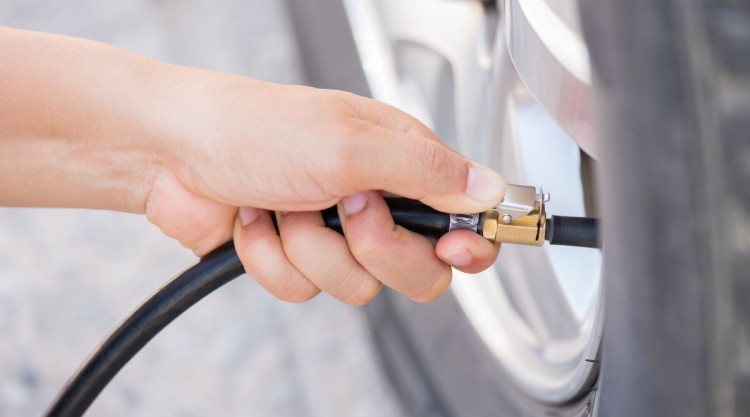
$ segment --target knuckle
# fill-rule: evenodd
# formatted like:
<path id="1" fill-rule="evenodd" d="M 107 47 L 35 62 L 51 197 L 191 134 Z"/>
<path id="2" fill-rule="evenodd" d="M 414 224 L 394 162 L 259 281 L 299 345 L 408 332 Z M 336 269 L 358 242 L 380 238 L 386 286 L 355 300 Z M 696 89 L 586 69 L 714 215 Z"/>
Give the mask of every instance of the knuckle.
<path id="1" fill-rule="evenodd" d="M 304 293 L 292 293 L 294 294 L 285 293 L 280 296 L 276 297 L 282 301 L 298 304 L 304 303 L 312 299 L 319 294 L 320 291 L 313 292 L 309 291 Z"/>
<path id="2" fill-rule="evenodd" d="M 352 182 L 352 176 L 356 173 L 359 165 L 358 160 L 362 160 L 358 153 L 358 147 L 354 140 L 347 140 L 351 137 L 344 136 L 332 144 L 328 150 L 323 166 L 320 167 L 321 171 L 325 173 L 325 177 L 334 184 L 343 184 Z"/>
<path id="3" fill-rule="evenodd" d="M 372 301 L 379 293 L 382 286 L 380 282 L 369 276 L 363 276 L 362 272 L 357 270 L 356 268 L 352 268 L 347 274 L 346 278 L 342 282 L 342 286 L 339 298 L 345 303 L 354 306 L 362 306 Z"/>
<path id="4" fill-rule="evenodd" d="M 419 154 L 421 164 L 428 172 L 442 172 L 449 168 L 450 168 L 452 158 L 450 158 L 443 146 L 432 141 L 426 140 L 421 142 Z"/>
<path id="5" fill-rule="evenodd" d="M 308 301 L 318 295 L 320 291 L 313 283 L 300 274 L 294 271 L 287 277 L 278 292 L 275 296 L 283 301 L 294 303 L 302 303 Z"/>
<path id="6" fill-rule="evenodd" d="M 418 159 L 418 165 L 421 169 L 419 174 L 422 180 L 429 183 L 433 183 L 436 181 L 451 182 L 456 179 L 457 173 L 464 172 L 460 168 L 461 160 L 443 145 L 435 141 L 428 140 L 424 140 L 417 143 L 419 148 L 417 151 Z"/>
<path id="7" fill-rule="evenodd" d="M 372 285 L 367 285 L 365 289 L 359 291 L 351 298 L 346 303 L 353 306 L 362 306 L 367 304 L 374 300 L 381 290 L 382 284 L 378 283 L 377 284 L 373 283 Z"/>
<path id="8" fill-rule="evenodd" d="M 279 236 L 284 253 L 293 261 L 293 257 L 299 254 L 307 252 L 307 248 L 312 237 L 310 229 L 300 216 L 295 213 L 289 213 L 283 215 L 278 223 L 279 225 Z"/>
<path id="9" fill-rule="evenodd" d="M 427 281 L 425 286 L 415 291 L 411 294 L 406 294 L 413 300 L 419 302 L 429 302 L 434 301 L 444 294 L 449 287 L 452 279 L 450 269 L 446 269 L 445 271 L 434 278 L 433 280 Z"/>
<path id="10" fill-rule="evenodd" d="M 265 244 L 262 240 L 255 240 L 251 245 L 235 237 L 235 249 L 246 273 L 251 276 L 255 276 L 259 269 L 259 265 L 257 265 L 257 257 L 254 255 L 258 247 Z"/>
<path id="11" fill-rule="evenodd" d="M 424 138 L 429 138 L 435 140 L 439 140 L 434 132 L 420 121 L 416 119 L 412 119 L 411 123 L 408 126 L 405 131 L 407 134 Z"/>
<path id="12" fill-rule="evenodd" d="M 289 272 L 285 278 L 280 278 L 279 274 L 269 272 L 266 264 L 266 269 L 258 263 L 265 261 L 254 258 L 241 258 L 242 264 L 247 274 L 252 277 L 266 289 L 270 293 L 275 297 L 283 301 L 294 303 L 300 303 L 308 301 L 317 295 L 320 291 L 314 284 L 295 270 Z M 273 268 L 278 270 L 284 268 Z"/>
<path id="13" fill-rule="evenodd" d="M 373 132 L 376 126 L 369 122 L 361 119 L 351 118 L 343 118 L 333 126 L 333 134 L 339 144 L 343 143 L 348 144 L 354 141 L 362 141 L 373 136 Z"/>
<path id="14" fill-rule="evenodd" d="M 244 270 L 247 275 L 252 277 L 256 277 L 258 276 L 258 272 L 253 263 L 252 260 L 242 256 L 242 254 L 240 254 L 240 259 Z"/>
<path id="15" fill-rule="evenodd" d="M 387 256 L 387 251 L 390 246 L 391 240 L 386 234 L 381 231 L 373 231 L 370 233 L 358 233 L 354 238 L 350 240 L 349 246 L 352 253 L 356 259 L 363 263 L 370 263 L 367 261 L 380 261 Z"/>
<path id="16" fill-rule="evenodd" d="M 428 292 L 419 294 L 415 296 L 409 296 L 414 301 L 422 303 L 426 303 L 434 301 L 440 297 L 444 292 L 434 292 L 428 290 Z"/>
<path id="17" fill-rule="evenodd" d="M 305 233 L 299 232 L 300 231 L 281 230 L 280 235 L 282 250 L 293 263 L 297 255 L 305 252 L 306 242 Z"/>

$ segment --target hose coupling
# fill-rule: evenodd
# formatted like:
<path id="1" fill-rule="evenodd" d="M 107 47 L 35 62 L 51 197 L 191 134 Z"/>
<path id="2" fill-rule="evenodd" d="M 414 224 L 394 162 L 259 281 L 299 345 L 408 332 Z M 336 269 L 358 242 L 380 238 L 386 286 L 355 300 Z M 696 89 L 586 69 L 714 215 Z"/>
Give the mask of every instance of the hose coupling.
<path id="1" fill-rule="evenodd" d="M 545 204 L 551 197 L 541 189 L 537 192 L 535 187 L 509 184 L 503 201 L 494 208 L 482 213 L 480 222 L 481 226 L 481 234 L 490 241 L 500 243 L 509 243 L 536 246 L 541 246 L 545 243 L 546 229 L 546 217 Z"/>

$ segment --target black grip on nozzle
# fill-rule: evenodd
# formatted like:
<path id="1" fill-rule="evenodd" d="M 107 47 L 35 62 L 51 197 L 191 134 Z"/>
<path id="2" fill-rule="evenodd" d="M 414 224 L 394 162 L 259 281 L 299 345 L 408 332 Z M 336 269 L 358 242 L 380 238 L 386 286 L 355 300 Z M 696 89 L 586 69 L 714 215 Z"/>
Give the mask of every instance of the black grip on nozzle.
<path id="1" fill-rule="evenodd" d="M 559 245 L 574 246 L 592 248 L 600 248 L 600 243 L 598 229 L 598 220 L 593 218 L 570 217 L 558 216 L 553 216 L 547 220 L 546 231 L 546 239 L 553 245 Z"/>
<path id="2" fill-rule="evenodd" d="M 449 231 L 450 223 L 450 215 L 445 213 L 440 212 L 418 201 L 404 198 L 387 198 L 385 199 L 395 223 L 411 231 L 430 237 L 438 238 Z M 324 222 L 326 226 L 342 233 L 341 223 L 335 206 L 322 211 Z"/>

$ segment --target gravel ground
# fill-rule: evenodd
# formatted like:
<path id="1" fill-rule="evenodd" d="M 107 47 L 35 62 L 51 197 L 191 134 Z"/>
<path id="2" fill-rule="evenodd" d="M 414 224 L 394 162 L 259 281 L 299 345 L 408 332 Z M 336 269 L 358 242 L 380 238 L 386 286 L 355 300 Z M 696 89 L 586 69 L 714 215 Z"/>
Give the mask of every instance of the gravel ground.
<path id="1" fill-rule="evenodd" d="M 399 416 L 403 414 L 379 366 L 362 311 L 344 306 L 324 295 L 304 305 L 285 304 L 270 297 L 251 278 L 243 278 L 218 291 L 168 328 L 140 353 L 106 389 L 87 415 L 96 416 Z M 93 347 L 134 307 L 167 278 L 196 260 L 192 254 L 162 235 L 141 216 L 96 211 L 0 208 L 0 417 L 40 415 L 53 396 Z M 267 80 L 290 83 L 302 81 L 283 3 L 277 0 L 186 0 L 74 1 L 6 0 L 0 10 L 0 24 L 86 37 L 116 44 L 145 55 L 176 63 L 239 73 Z"/>

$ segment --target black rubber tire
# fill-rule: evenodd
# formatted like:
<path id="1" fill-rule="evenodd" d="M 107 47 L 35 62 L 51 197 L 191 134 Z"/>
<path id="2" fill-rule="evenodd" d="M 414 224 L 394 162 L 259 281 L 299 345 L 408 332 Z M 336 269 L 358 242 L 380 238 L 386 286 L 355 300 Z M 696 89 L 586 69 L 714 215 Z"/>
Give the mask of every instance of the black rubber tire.
<path id="1" fill-rule="evenodd" d="M 449 293 L 433 304 L 418 305 L 386 290 L 367 310 L 386 367 L 409 416 L 643 416 L 733 416 L 750 414 L 750 272 L 750 178 L 750 15 L 746 2 L 706 0 L 582 0 L 582 15 L 595 76 L 597 133 L 600 150 L 599 188 L 604 227 L 605 329 L 601 378 L 597 388 L 577 401 L 560 407 L 540 404 L 521 393 L 496 365 L 493 358 L 471 328 L 454 298 Z M 297 26 L 299 39 L 325 46 L 338 22 L 326 21 L 325 30 Z M 341 7 L 341 0 L 320 0 L 319 7 Z M 298 4 L 307 0 L 288 0 L 294 16 Z M 358 91 L 367 91 L 365 80 L 359 75 Z M 343 58 L 356 63 L 356 54 Z M 313 58 L 320 73 L 321 59 Z"/>
<path id="2" fill-rule="evenodd" d="M 592 391 L 576 401 L 569 404 L 556 406 L 543 404 L 528 397 L 517 388 L 511 380 L 498 366 L 496 360 L 476 334 L 454 297 L 449 292 L 435 302 L 428 304 L 417 304 L 391 291 L 386 291 L 367 307 L 375 338 L 392 381 L 402 400 L 406 415 L 418 417 L 479 417 L 516 416 L 520 417 L 553 416 L 592 416 L 596 390 Z"/>
<path id="3" fill-rule="evenodd" d="M 606 279 L 604 356 L 598 408 L 604 416 L 750 416 L 750 243 L 750 11 L 747 1 L 688 0 L 583 0 L 583 20 L 593 62 L 597 87 L 598 133 L 602 148 L 601 189 L 604 219 Z"/>

